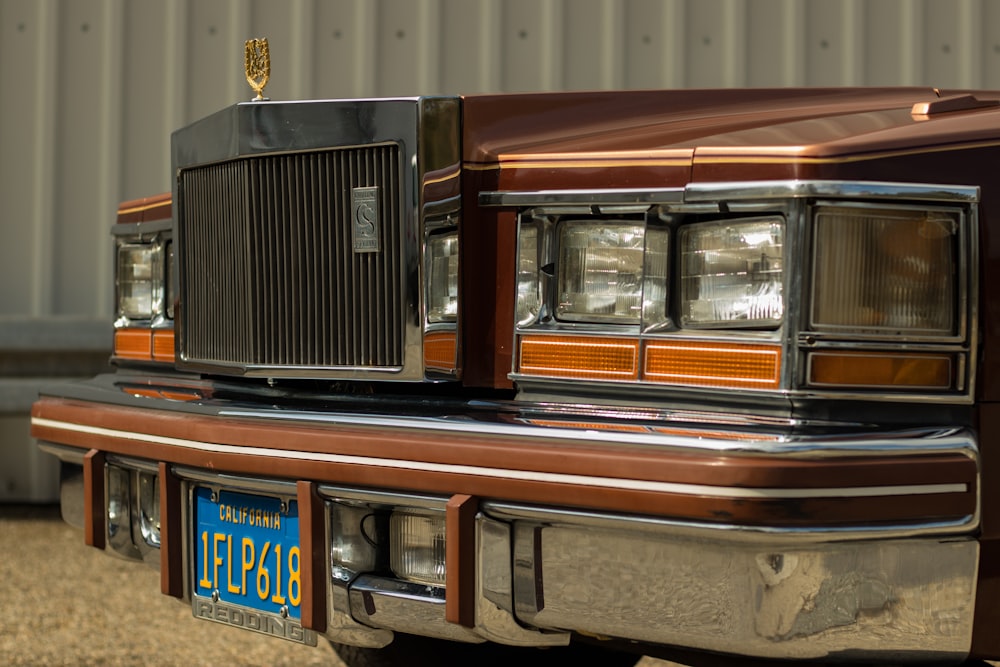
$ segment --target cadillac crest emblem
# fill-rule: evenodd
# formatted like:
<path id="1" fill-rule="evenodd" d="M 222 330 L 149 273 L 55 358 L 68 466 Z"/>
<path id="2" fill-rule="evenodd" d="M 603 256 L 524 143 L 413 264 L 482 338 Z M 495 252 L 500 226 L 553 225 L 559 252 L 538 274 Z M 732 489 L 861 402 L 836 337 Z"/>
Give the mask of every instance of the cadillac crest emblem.
<path id="1" fill-rule="evenodd" d="M 262 101 L 268 99 L 262 96 L 263 91 L 268 82 L 270 74 L 270 62 L 268 42 L 267 38 L 256 38 L 245 41 L 245 72 L 247 81 L 256 94 L 254 101 Z"/>
<path id="2" fill-rule="evenodd" d="M 354 187 L 351 192 L 353 249 L 355 253 L 368 253 L 379 252 L 380 248 L 379 221 L 379 187 Z"/>

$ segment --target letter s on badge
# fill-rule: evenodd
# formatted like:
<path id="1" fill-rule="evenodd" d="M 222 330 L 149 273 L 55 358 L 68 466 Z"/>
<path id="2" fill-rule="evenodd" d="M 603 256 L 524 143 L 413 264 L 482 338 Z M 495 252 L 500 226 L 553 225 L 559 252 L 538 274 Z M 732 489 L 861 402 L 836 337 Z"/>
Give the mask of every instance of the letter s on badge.
<path id="1" fill-rule="evenodd" d="M 355 253 L 368 253 L 380 251 L 379 187 L 358 187 L 351 190 L 352 229 L 353 249 Z"/>

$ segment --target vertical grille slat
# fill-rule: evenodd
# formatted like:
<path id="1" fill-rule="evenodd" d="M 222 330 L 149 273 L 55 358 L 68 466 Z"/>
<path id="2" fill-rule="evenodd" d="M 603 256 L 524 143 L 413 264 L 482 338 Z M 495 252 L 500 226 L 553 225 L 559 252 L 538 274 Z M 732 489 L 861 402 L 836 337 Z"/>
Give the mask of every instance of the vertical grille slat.
<path id="1" fill-rule="evenodd" d="M 404 243 L 399 146 L 391 144 L 293 154 L 258 156 L 182 170 L 178 189 L 180 237 L 183 243 L 181 346 L 187 361 L 211 366 L 258 370 L 328 368 L 400 368 L 404 361 L 405 318 Z M 379 187 L 380 252 L 357 253 L 353 250 L 351 196 L 354 187 Z"/>

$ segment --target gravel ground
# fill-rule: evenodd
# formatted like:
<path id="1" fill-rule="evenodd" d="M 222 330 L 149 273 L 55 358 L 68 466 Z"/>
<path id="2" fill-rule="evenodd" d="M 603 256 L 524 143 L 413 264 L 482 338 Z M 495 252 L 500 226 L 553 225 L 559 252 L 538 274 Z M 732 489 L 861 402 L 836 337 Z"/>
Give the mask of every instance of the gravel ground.
<path id="1" fill-rule="evenodd" d="M 224 664 L 344 666 L 329 646 L 305 647 L 194 619 L 188 606 L 159 593 L 159 572 L 142 564 L 114 558 L 84 545 L 82 532 L 63 523 L 55 507 L 0 505 L 0 604 L 7 611 L 0 616 L 0 665 L 131 665 Z"/>
<path id="2" fill-rule="evenodd" d="M 300 646 L 212 623 L 194 620 L 189 607 L 159 593 L 159 573 L 143 564 L 117 559 L 84 545 L 82 532 L 63 523 L 55 506 L 0 505 L 0 609 L 0 665 L 177 665 L 182 664 L 304 666 L 344 667 L 332 649 L 322 640 L 317 648 Z M 674 664 L 643 657 L 639 667 L 668 667 Z"/>

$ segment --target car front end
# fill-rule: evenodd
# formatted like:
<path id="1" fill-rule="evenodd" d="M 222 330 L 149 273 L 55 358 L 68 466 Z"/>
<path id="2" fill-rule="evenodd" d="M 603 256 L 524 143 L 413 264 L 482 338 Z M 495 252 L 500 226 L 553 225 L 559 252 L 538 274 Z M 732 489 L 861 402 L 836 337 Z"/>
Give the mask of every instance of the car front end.
<path id="1" fill-rule="evenodd" d="M 671 657 L 850 662 L 953 662 L 994 655 L 984 591 L 996 585 L 983 560 L 994 552 L 988 440 L 996 428 L 981 373 L 991 362 L 980 284 L 992 264 L 984 232 L 991 196 L 973 175 L 991 148 L 988 136 L 942 140 L 958 120 L 916 118 L 923 90 L 882 92 L 654 92 L 248 103 L 231 107 L 174 133 L 172 193 L 123 205 L 113 230 L 116 266 L 115 372 L 46 390 L 33 409 L 33 435 L 65 464 L 63 514 L 83 526 L 87 544 L 159 568 L 162 592 L 190 604 L 193 616 L 303 643 L 319 639 L 375 650 L 411 634 L 457 643 L 556 648 L 585 642 Z M 718 116 L 710 132 L 694 121 L 710 109 Z"/>

